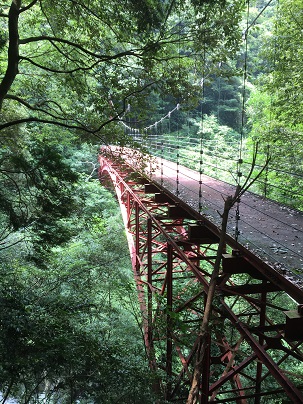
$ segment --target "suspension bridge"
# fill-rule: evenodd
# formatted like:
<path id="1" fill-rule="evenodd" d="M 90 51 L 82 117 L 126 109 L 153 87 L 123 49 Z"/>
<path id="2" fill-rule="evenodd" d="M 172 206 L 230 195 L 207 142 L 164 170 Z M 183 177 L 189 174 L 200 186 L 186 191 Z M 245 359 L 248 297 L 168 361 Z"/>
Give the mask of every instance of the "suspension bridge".
<path id="1" fill-rule="evenodd" d="M 128 148 L 104 147 L 100 154 L 100 178 L 103 183 L 109 177 L 116 191 L 127 232 L 133 270 L 142 317 L 145 344 L 150 367 L 157 374 L 155 388 L 168 402 L 186 402 L 192 381 L 198 346 L 200 325 L 203 319 L 205 303 L 210 289 L 211 275 L 214 269 L 221 232 L 220 225 L 224 199 L 236 190 L 232 185 L 190 169 L 157 155 L 160 140 L 149 137 L 147 141 L 152 157 L 144 158 L 140 152 Z M 219 275 L 216 280 L 216 287 L 209 338 L 201 366 L 202 372 L 199 388 L 199 403 L 247 403 L 276 402 L 278 398 L 296 403 L 303 403 L 302 359 L 303 327 L 303 286 L 302 267 L 303 217 L 302 213 L 247 191 L 230 213 Z"/>
<path id="2" fill-rule="evenodd" d="M 301 210 L 303 205 L 302 192 L 303 180 L 301 163 L 292 152 L 292 164 L 279 160 L 278 164 L 269 157 L 280 153 L 267 144 L 262 146 L 246 144 L 244 136 L 247 70 L 247 34 L 272 1 L 269 1 L 253 20 L 249 21 L 249 1 L 246 28 L 242 33 L 244 41 L 241 129 L 237 135 L 233 132 L 218 135 L 206 127 L 204 106 L 205 100 L 204 85 L 206 73 L 203 68 L 199 122 L 199 129 L 195 131 L 190 128 L 191 120 L 187 119 L 188 125 L 176 118 L 174 132 L 171 134 L 171 117 L 184 107 L 178 103 L 152 124 L 145 126 L 131 114 L 129 105 L 122 116 L 117 113 L 111 101 L 115 117 L 131 141 L 129 147 L 103 146 L 99 156 L 99 173 L 101 182 L 114 187 L 124 220 L 141 313 L 144 341 L 150 368 L 155 373 L 154 390 L 167 402 L 186 403 L 192 390 L 198 369 L 198 402 L 204 404 L 211 402 L 245 404 L 303 402 L 303 214 Z M 234 198 L 225 229 L 223 212 L 226 201 L 247 185 L 249 189 L 238 197 Z M 212 310 L 207 332 L 204 336 L 203 355 L 200 355 L 201 337 L 210 299 Z M 273 201 L 278 194 L 280 203 Z"/>

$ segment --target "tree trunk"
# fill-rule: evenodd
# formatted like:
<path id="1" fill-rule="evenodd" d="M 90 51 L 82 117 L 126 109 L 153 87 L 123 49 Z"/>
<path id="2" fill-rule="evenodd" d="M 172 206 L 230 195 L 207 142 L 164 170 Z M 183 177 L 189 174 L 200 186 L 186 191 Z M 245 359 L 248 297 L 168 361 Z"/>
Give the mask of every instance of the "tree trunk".
<path id="1" fill-rule="evenodd" d="M 0 85 L 0 109 L 1 109 L 3 101 L 13 83 L 15 78 L 18 73 L 19 53 L 19 35 L 18 28 L 19 12 L 21 5 L 21 0 L 13 0 L 11 4 L 8 17 L 9 19 L 9 36 L 8 59 L 7 69 Z"/>
<path id="2" fill-rule="evenodd" d="M 209 329 L 209 322 L 211 314 L 213 301 L 215 294 L 216 283 L 219 273 L 222 255 L 225 247 L 225 239 L 229 212 L 235 201 L 237 194 L 234 197 L 230 196 L 226 198 L 224 205 L 224 210 L 222 216 L 222 228 L 217 252 L 216 259 L 209 286 L 205 308 L 198 338 L 199 340 L 196 357 L 196 362 L 194 370 L 191 388 L 187 400 L 187 404 L 195 404 L 198 402 L 200 381 L 201 381 L 202 366 L 207 340 L 207 336 Z"/>

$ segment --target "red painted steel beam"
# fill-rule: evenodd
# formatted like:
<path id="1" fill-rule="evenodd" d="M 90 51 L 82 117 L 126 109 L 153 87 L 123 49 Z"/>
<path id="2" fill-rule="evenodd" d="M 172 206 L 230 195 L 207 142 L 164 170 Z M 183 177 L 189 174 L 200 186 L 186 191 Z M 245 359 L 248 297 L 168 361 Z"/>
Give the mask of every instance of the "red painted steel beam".
<path id="1" fill-rule="evenodd" d="M 284 390 L 288 397 L 296 404 L 303 404 L 303 395 L 301 391 L 286 377 L 277 365 L 267 353 L 264 348 L 255 339 L 244 324 L 239 320 L 228 306 L 222 300 L 222 304 L 225 312 L 231 320 L 234 325 L 245 339 L 249 343 L 261 362 L 267 367 L 269 371 L 274 377 Z"/>
<path id="2" fill-rule="evenodd" d="M 172 383 L 171 385 L 172 369 L 172 359 L 173 355 L 172 354 L 173 350 L 172 337 L 172 320 L 171 313 L 172 315 L 173 297 L 173 249 L 170 243 L 167 243 L 167 263 L 166 286 L 166 313 L 167 319 L 166 342 L 166 372 L 168 379 L 166 391 L 166 398 L 168 401 L 171 397 Z"/>
<path id="3" fill-rule="evenodd" d="M 257 360 L 257 356 L 256 354 L 252 354 L 247 358 L 237 365 L 232 367 L 228 372 L 220 377 L 216 382 L 211 385 L 209 389 L 209 393 L 212 394 L 221 387 L 228 381 L 232 379 L 236 374 L 238 374 L 244 369 L 253 361 Z"/>
<path id="4" fill-rule="evenodd" d="M 201 296 L 208 292 L 208 284 L 214 256 L 212 247 L 201 246 L 197 240 L 195 244 L 186 233 L 186 218 L 170 218 L 168 214 L 168 203 L 156 203 L 154 199 L 146 198 L 142 189 L 135 186 L 134 182 L 130 185 L 125 182 L 122 175 L 111 166 L 110 162 L 100 158 L 101 171 L 107 171 L 114 183 L 128 235 L 132 264 L 136 281 L 139 301 L 143 317 L 145 341 L 149 355 L 151 367 L 155 369 L 165 369 L 167 379 L 166 386 L 166 398 L 172 400 L 177 396 L 182 384 L 188 387 L 190 383 L 189 375 L 194 362 L 196 326 L 201 319 L 204 310 L 200 306 Z M 222 298 L 221 306 L 228 309 L 226 318 L 252 348 L 261 363 L 274 377 L 289 397 L 296 403 L 302 397 L 299 389 L 292 389 L 293 384 L 268 354 L 262 338 L 258 342 L 250 331 L 249 325 L 240 321 L 241 313 L 237 314 L 233 306 L 237 302 L 247 306 L 247 316 L 255 319 L 253 324 L 266 331 L 269 326 L 265 325 L 266 308 L 270 307 L 274 310 L 280 309 L 263 298 L 257 299 L 249 295 L 253 293 L 260 293 L 261 283 L 254 283 L 247 285 L 234 285 L 231 281 L 232 274 L 220 278 L 217 291 Z M 207 398 L 216 391 L 221 395 L 225 384 L 232 379 L 237 380 L 244 369 L 255 364 L 253 354 L 248 361 L 240 361 L 236 358 L 235 367 L 216 383 L 212 379 L 212 369 L 216 364 L 211 357 L 205 365 L 201 400 L 207 403 Z M 189 331 L 184 337 L 193 341 L 189 355 L 186 349 L 183 353 L 179 340 L 183 338 L 184 330 L 176 328 L 178 321 L 187 326 Z M 166 296 L 166 330 L 163 335 L 157 328 L 160 338 L 155 338 L 155 331 L 159 320 L 164 319 L 160 304 Z M 240 382 L 233 391 L 240 402 L 248 396 L 256 398 L 268 393 L 256 391 L 254 395 L 243 395 L 246 388 Z M 289 292 L 288 285 L 273 281 L 271 277 L 261 272 L 268 280 L 263 290 L 269 293 L 286 285 Z M 230 356 L 230 349 L 227 345 L 218 366 L 226 365 L 224 358 Z M 162 365 L 158 352 L 165 351 L 166 365 Z M 175 354 L 180 358 L 180 368 L 175 368 Z M 169 194 L 170 203 L 175 200 L 178 205 L 179 200 Z M 215 345 L 219 342 L 212 339 L 210 343 Z M 216 232 L 210 224 L 209 228 L 211 232 Z M 270 327 L 275 328 L 275 324 L 270 322 Z M 201 215 L 197 221 L 201 226 Z M 262 380 L 259 366 L 259 380 Z M 256 266 L 256 271 L 260 271 L 260 266 Z M 161 299 L 153 298 L 157 294 Z M 226 302 L 230 301 L 230 307 Z M 178 214 L 183 212 L 179 209 Z"/>

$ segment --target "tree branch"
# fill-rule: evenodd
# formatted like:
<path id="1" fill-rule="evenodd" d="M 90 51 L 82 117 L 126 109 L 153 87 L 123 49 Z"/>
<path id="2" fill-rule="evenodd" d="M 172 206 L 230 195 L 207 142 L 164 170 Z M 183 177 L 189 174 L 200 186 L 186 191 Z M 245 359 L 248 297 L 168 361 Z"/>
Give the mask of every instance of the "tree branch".
<path id="1" fill-rule="evenodd" d="M 6 99 L 8 99 L 16 101 L 23 105 L 30 110 L 44 113 L 49 116 L 55 119 L 61 120 L 65 120 L 68 118 L 64 117 L 61 117 L 50 112 L 45 109 L 40 108 L 40 106 L 34 106 L 30 104 L 21 98 L 17 96 L 8 94 L 5 98 Z M 54 103 L 60 110 L 64 115 L 64 112 L 61 107 L 60 105 L 53 101 L 48 101 Z M 41 105 L 46 104 L 49 102 L 47 101 L 43 101 L 41 104 Z"/>
<path id="2" fill-rule="evenodd" d="M 7 122 L 1 125 L 0 126 L 0 131 L 6 128 L 18 125 L 25 123 L 35 122 L 40 123 L 56 125 L 57 126 L 64 127 L 68 129 L 76 129 L 90 133 L 94 133 L 98 131 L 89 130 L 87 127 L 75 125 L 70 124 L 51 120 L 44 119 L 40 119 L 35 117 L 27 117 L 29 118 L 24 118 L 13 121 Z"/>
<path id="3" fill-rule="evenodd" d="M 261 170 L 258 173 L 255 178 L 251 179 L 255 167 L 258 150 L 258 144 L 256 144 L 250 171 L 243 185 L 242 186 L 238 185 L 233 196 L 228 196 L 225 200 L 223 213 L 221 216 L 222 220 L 222 224 L 219 243 L 214 266 L 209 285 L 202 323 L 201 324 L 198 338 L 199 340 L 196 357 L 196 361 L 193 374 L 192 383 L 187 400 L 187 404 L 196 404 L 198 400 L 202 370 L 202 366 L 207 342 L 207 336 L 209 333 L 209 322 L 212 311 L 212 307 L 216 289 L 217 281 L 219 274 L 223 251 L 224 251 L 225 241 L 227 229 L 228 218 L 230 210 L 239 199 L 260 176 L 270 161 L 270 157 L 267 158 L 265 163 Z"/>
<path id="4" fill-rule="evenodd" d="M 35 117 L 29 117 L 7 122 L 0 125 L 0 131 L 7 128 L 26 123 L 34 122 L 54 125 L 57 126 L 64 127 L 70 130 L 77 130 L 94 135 L 99 138 L 101 137 L 96 135 L 107 125 L 113 122 L 120 121 L 121 119 L 121 115 L 125 112 L 127 100 L 128 98 L 144 91 L 149 87 L 156 83 L 150 82 L 143 87 L 139 90 L 133 91 L 123 98 L 123 109 L 119 112 L 115 111 L 115 116 L 112 117 L 105 121 L 96 128 L 95 129 L 91 129 L 87 127 L 80 122 L 70 118 L 66 117 L 60 117 L 53 114 L 49 112 L 44 109 L 37 107 L 31 105 L 24 100 L 17 96 L 13 95 L 7 95 L 5 98 L 13 100 L 19 102 L 30 110 L 39 112 L 47 114 L 50 117 L 54 118 L 54 120 Z M 51 102 L 58 106 L 61 110 L 63 112 L 61 108 L 58 104 L 53 101 L 44 101 L 39 105 L 42 105 L 48 102 Z M 72 121 L 78 124 L 72 124 L 67 122 L 68 120 Z"/>
<path id="5" fill-rule="evenodd" d="M 91 51 L 85 48 L 81 45 L 65 39 L 56 37 L 48 36 L 41 35 L 41 36 L 27 38 L 25 39 L 20 39 L 19 44 L 27 44 L 33 42 L 45 41 L 49 41 L 50 43 L 57 42 L 68 45 L 81 51 L 87 55 L 106 61 L 124 57 L 125 56 L 134 56 L 139 58 L 143 57 L 141 53 L 144 49 L 140 48 L 131 50 L 127 50 L 113 55 L 104 55 L 97 53 Z"/>
<path id="6" fill-rule="evenodd" d="M 25 6 L 20 9 L 20 13 L 21 13 L 28 10 L 29 9 L 35 5 L 39 0 L 33 0 L 33 1 L 26 6 Z"/>
<path id="7" fill-rule="evenodd" d="M 20 60 L 24 60 L 41 69 L 49 72 L 61 74 L 69 74 L 74 73 L 78 71 L 88 71 L 92 69 L 100 63 L 100 61 L 99 60 L 95 62 L 91 65 L 87 67 L 76 67 L 70 70 L 58 70 L 41 65 L 35 62 L 31 59 L 26 57 L 20 57 Z"/>

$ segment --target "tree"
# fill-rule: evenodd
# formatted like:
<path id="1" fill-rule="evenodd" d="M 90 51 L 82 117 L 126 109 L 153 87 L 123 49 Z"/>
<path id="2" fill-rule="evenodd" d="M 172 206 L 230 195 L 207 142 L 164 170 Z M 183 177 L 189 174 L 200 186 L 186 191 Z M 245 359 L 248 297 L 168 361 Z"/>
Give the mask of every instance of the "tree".
<path id="1" fill-rule="evenodd" d="M 1 155 L 0 182 L 1 186 L 0 201 L 2 230 L 0 239 L 1 243 L 0 249 L 7 248 L 23 238 L 35 233 L 35 249 L 37 254 L 39 249 L 45 250 L 63 241 L 68 238 L 68 233 L 62 224 L 61 219 L 69 215 L 73 205 L 73 184 L 78 178 L 77 173 L 69 167 L 65 157 L 61 155 L 59 146 L 50 146 L 40 141 L 28 137 L 27 142 L 15 138 L 10 141 L 2 142 Z"/>
<path id="2" fill-rule="evenodd" d="M 302 103 L 301 88 L 303 80 L 302 61 L 302 53 L 299 46 L 302 42 L 302 26 L 300 17 L 303 12 L 303 3 L 299 0 L 293 1 L 283 0 L 279 5 L 277 16 L 275 21 L 274 34 L 269 40 L 269 44 L 267 56 L 270 60 L 272 71 L 270 78 L 265 83 L 270 93 L 274 95 L 273 99 L 274 113 L 275 117 L 281 122 L 291 127 L 302 124 L 303 119 L 301 107 Z"/>
<path id="3" fill-rule="evenodd" d="M 65 149 L 72 142 L 80 142 L 93 136 L 105 143 L 125 142 L 130 141 L 118 124 L 114 129 L 107 124 L 119 121 L 129 102 L 136 113 L 135 118 L 141 122 L 148 113 L 149 99 L 146 95 L 162 90 L 166 93 L 173 92 L 174 97 L 185 99 L 195 96 L 200 89 L 193 77 L 193 71 L 199 60 L 203 60 L 204 50 L 208 49 L 208 62 L 226 58 L 236 47 L 239 35 L 234 25 L 239 23 L 242 1 L 192 1 L 184 6 L 182 2 L 130 1 L 125 4 L 120 2 L 111 3 L 96 1 L 87 2 L 70 0 L 65 4 L 59 1 L 37 0 L 27 2 L 17 1 L 1 6 L 0 13 L 2 28 L 0 54 L 1 164 L 0 171 L 3 190 L 0 197 L 0 207 L 4 231 L 1 237 L 6 246 L 18 241 L 16 230 L 26 230 L 36 231 L 38 244 L 44 250 L 50 244 L 69 238 L 67 230 L 61 227 L 62 219 L 72 207 L 72 182 L 76 180 L 76 173 L 68 170 L 66 163 Z M 189 81 L 188 71 L 192 71 Z"/>
<path id="4" fill-rule="evenodd" d="M 303 9 L 303 3 L 299 1 L 291 2 L 282 0 L 279 4 L 278 12 L 272 23 L 273 33 L 264 37 L 262 47 L 262 57 L 266 62 L 267 69 L 263 74 L 259 74 L 256 85 L 248 104 L 248 111 L 251 127 L 250 138 L 257 140 L 263 145 L 263 154 L 270 152 L 272 157 L 269 173 L 259 187 L 265 195 L 272 198 L 297 208 L 302 209 L 302 158 L 302 112 L 300 107 L 302 102 L 300 89 L 303 81 L 302 68 L 302 56 L 299 50 L 302 39 L 301 24 L 298 18 Z"/>
<path id="5" fill-rule="evenodd" d="M 26 402 L 37 402 L 43 393 L 51 401 L 91 400 L 95 401 L 154 402 L 146 385 L 146 370 L 142 364 L 144 355 L 138 347 L 136 333 L 126 301 L 127 310 L 121 310 L 121 295 L 130 293 L 130 281 L 124 269 L 126 256 L 124 240 L 114 249 L 112 239 L 121 240 L 121 230 L 111 205 L 96 185 L 84 179 L 75 157 L 94 166 L 96 159 L 82 154 L 82 142 L 124 143 L 128 140 L 119 124 L 130 102 L 141 123 L 148 115 L 148 95 L 161 90 L 177 99 L 188 100 L 196 97 L 200 90 L 199 79 L 194 80 L 194 66 L 199 66 L 197 72 L 203 70 L 203 47 L 209 51 L 209 62 L 224 59 L 238 46 L 239 33 L 235 28 L 239 23 L 243 1 L 158 1 L 154 0 L 117 2 L 70 0 L 64 2 L 57 0 L 14 0 L 0 6 L 0 108 L 1 112 L 0 219 L 3 228 L 1 257 L 0 318 L 0 377 L 5 401 L 10 395 Z M 126 344 L 120 342 L 126 326 L 130 328 Z M 102 198 L 102 210 L 96 201 L 96 196 Z"/>
<path id="6" fill-rule="evenodd" d="M 129 265 L 129 253 L 123 231 L 123 225 L 117 205 L 112 196 L 96 180 L 78 181 L 74 188 L 75 199 L 74 208 L 69 218 L 65 218 L 65 226 L 72 230 L 73 236 L 63 244 L 54 246 L 44 254 L 44 267 L 26 259 L 32 243 L 28 240 L 1 252 L 0 276 L 2 280 L 0 290 L 0 381 L 4 398 L 13 397 L 23 402 L 38 402 L 44 398 L 50 402 L 74 402 L 78 400 L 109 403 L 120 400 L 131 403 L 140 402 L 154 402 L 150 388 L 152 377 L 145 365 L 145 354 L 139 328 L 130 302 L 134 300 L 131 273 L 127 269 Z M 82 150 L 82 158 L 89 158 Z"/>
<path id="7" fill-rule="evenodd" d="M 109 133 L 101 134 L 102 128 L 126 109 L 126 101 L 130 100 L 140 106 L 139 93 L 145 93 L 155 82 L 171 91 L 182 93 L 182 88 L 187 79 L 179 67 L 179 63 L 188 63 L 198 57 L 201 44 L 208 47 L 214 59 L 224 59 L 229 51 L 234 50 L 240 35 L 235 28 L 239 22 L 242 1 L 231 2 L 227 1 L 192 1 L 184 6 L 176 2 L 142 1 L 115 2 L 110 5 L 106 2 L 94 1 L 87 4 L 83 1 L 68 1 L 67 5 L 57 1 L 33 1 L 24 4 L 21 0 L 12 2 L 10 6 L 2 6 L 1 19 L 8 22 L 8 27 L 3 36 L 8 41 L 8 47 L 2 46 L 2 61 L 7 50 L 7 64 L 2 63 L 3 77 L 0 86 L 0 105 L 7 114 L 17 110 L 17 117 L 6 117 L 0 126 L 0 130 L 23 123 L 38 122 L 44 125 L 52 124 L 85 133 L 100 135 L 104 140 Z M 112 107 L 112 99 L 115 103 L 116 111 Z M 163 63 L 163 70 L 159 68 L 159 63 Z M 182 19 L 182 24 L 177 17 L 178 13 Z M 177 76 L 172 72 L 179 70 Z M 180 52 L 181 46 L 184 53 Z"/>
<path id="8" fill-rule="evenodd" d="M 241 98 L 242 83 L 241 78 L 236 75 L 228 78 L 218 76 L 210 85 L 205 87 L 205 101 L 203 107 L 204 113 L 217 116 L 218 120 L 222 125 L 226 125 L 235 130 L 240 131 L 241 127 L 241 115 L 242 111 Z M 233 70 L 234 75 L 237 70 Z"/>

